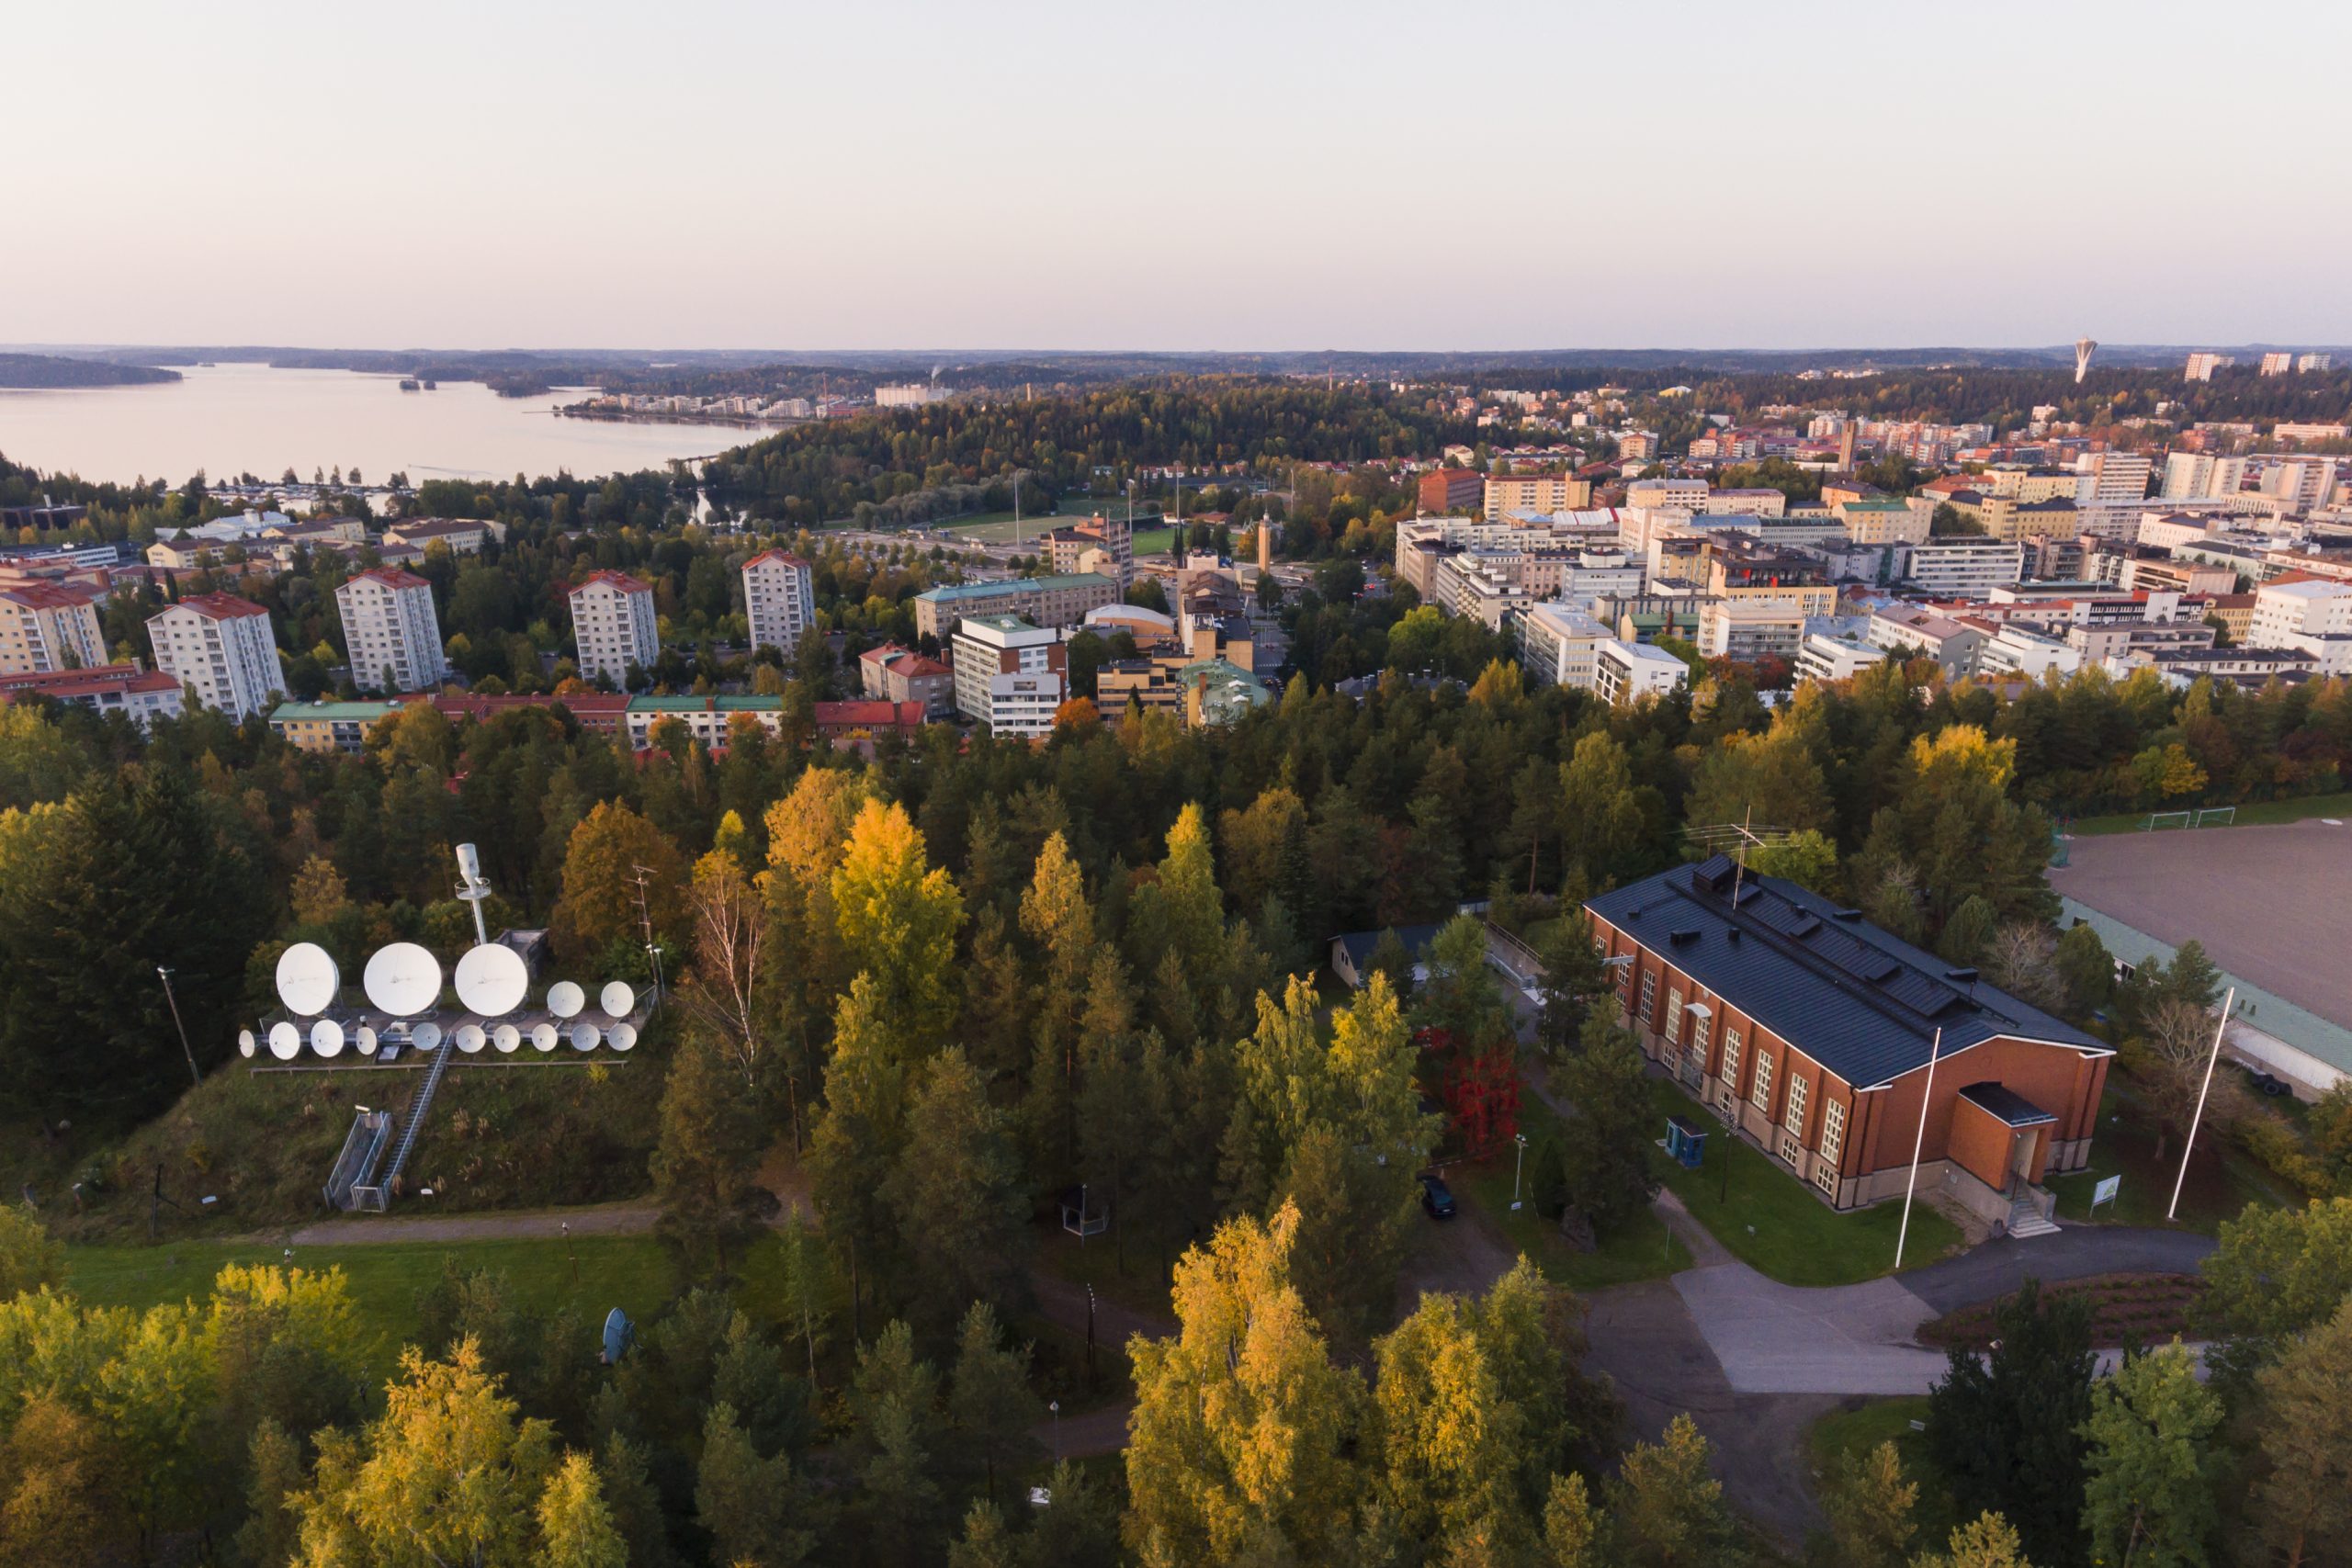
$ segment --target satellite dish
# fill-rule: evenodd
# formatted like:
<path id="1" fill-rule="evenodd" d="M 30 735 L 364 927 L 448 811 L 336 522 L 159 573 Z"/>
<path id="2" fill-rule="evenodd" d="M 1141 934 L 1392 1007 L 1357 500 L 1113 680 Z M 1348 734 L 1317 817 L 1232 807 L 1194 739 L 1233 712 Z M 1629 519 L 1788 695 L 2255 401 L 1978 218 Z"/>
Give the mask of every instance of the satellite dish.
<path id="1" fill-rule="evenodd" d="M 617 1363 L 633 1348 L 635 1337 L 634 1325 L 617 1306 L 609 1313 L 603 1330 L 602 1361 L 607 1365 Z"/>
<path id="2" fill-rule="evenodd" d="M 237 1038 L 237 1043 L 241 1055 L 247 1058 L 253 1057 L 255 1054 L 257 1043 L 254 1034 L 251 1030 L 240 1030 Z"/>
<path id="3" fill-rule="evenodd" d="M 300 1054 L 302 1042 L 301 1031 L 289 1021 L 282 1021 L 271 1026 L 266 1042 L 273 1056 L 281 1061 L 291 1061 Z"/>
<path id="4" fill-rule="evenodd" d="M 528 991 L 528 974 L 521 956 L 509 948 L 492 943 L 472 947 L 460 957 L 455 967 L 455 987 L 459 999 L 469 1010 L 485 1017 L 500 1017 L 521 1006 Z"/>
<path id="5" fill-rule="evenodd" d="M 522 1039 L 521 1032 L 513 1024 L 500 1023 L 492 1032 L 492 1042 L 501 1054 L 511 1054 L 518 1049 Z"/>
<path id="6" fill-rule="evenodd" d="M 625 1017 L 633 1011 L 636 1002 L 636 993 L 626 982 L 615 981 L 604 986 L 600 994 L 600 1005 L 608 1015 L 616 1019 Z"/>
<path id="7" fill-rule="evenodd" d="M 357 1050 L 364 1055 L 373 1055 L 379 1048 L 379 1041 L 377 1032 L 372 1026 L 361 1025 L 355 1031 L 355 1043 Z"/>
<path id="8" fill-rule="evenodd" d="M 443 1038 L 442 1031 L 437 1024 L 428 1021 L 418 1024 L 413 1028 L 411 1037 L 413 1045 L 420 1050 L 432 1050 L 440 1045 Z"/>
<path id="9" fill-rule="evenodd" d="M 555 1024 L 543 1022 L 532 1028 L 530 1035 L 531 1042 L 535 1049 L 542 1053 L 553 1052 L 560 1041 L 560 1034 Z"/>
<path id="10" fill-rule="evenodd" d="M 635 1028 L 626 1021 L 620 1021 L 613 1024 L 606 1032 L 606 1040 L 616 1051 L 626 1052 L 631 1049 L 638 1041 L 638 1033 Z"/>
<path id="11" fill-rule="evenodd" d="M 482 1050 L 486 1043 L 485 1032 L 479 1024 L 469 1022 L 457 1026 L 452 1037 L 458 1050 L 469 1055 L 477 1054 Z"/>
<path id="12" fill-rule="evenodd" d="M 292 944 L 280 955 L 276 971 L 276 985 L 278 997 L 290 1012 L 306 1016 L 321 1014 L 334 1004 L 339 986 L 339 972 L 332 956 L 320 945 L 307 942 Z"/>
<path id="13" fill-rule="evenodd" d="M 575 1050 L 583 1053 L 593 1051 L 598 1043 L 601 1036 L 598 1027 L 593 1023 L 583 1021 L 574 1026 L 570 1032 L 571 1043 Z"/>
<path id="14" fill-rule="evenodd" d="M 577 1015 L 585 1006 L 585 994 L 578 984 L 568 980 L 559 982 L 550 987 L 547 998 L 548 1010 L 560 1019 L 569 1019 Z"/>
<path id="15" fill-rule="evenodd" d="M 345 1047 L 345 1035 L 342 1026 L 333 1019 L 321 1018 L 312 1024 L 309 1037 L 312 1049 L 322 1057 L 331 1058 L 339 1055 Z"/>
<path id="16" fill-rule="evenodd" d="M 443 976 L 438 960 L 426 949 L 415 943 L 396 942 L 380 949 L 368 960 L 362 984 L 369 1000 L 384 1012 L 404 1017 L 424 1012 L 438 1001 Z"/>

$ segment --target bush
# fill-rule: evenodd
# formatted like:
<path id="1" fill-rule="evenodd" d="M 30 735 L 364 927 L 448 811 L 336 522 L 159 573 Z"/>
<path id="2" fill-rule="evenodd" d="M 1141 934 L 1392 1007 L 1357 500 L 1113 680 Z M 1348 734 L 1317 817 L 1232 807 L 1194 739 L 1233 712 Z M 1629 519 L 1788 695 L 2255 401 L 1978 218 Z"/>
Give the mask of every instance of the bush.
<path id="1" fill-rule="evenodd" d="M 2273 1174 L 2313 1199 L 2333 1196 L 2335 1185 L 2327 1168 L 2312 1155 L 2291 1126 L 2275 1112 L 2259 1109 L 2239 1118 L 2231 1133 L 2245 1152 Z"/>

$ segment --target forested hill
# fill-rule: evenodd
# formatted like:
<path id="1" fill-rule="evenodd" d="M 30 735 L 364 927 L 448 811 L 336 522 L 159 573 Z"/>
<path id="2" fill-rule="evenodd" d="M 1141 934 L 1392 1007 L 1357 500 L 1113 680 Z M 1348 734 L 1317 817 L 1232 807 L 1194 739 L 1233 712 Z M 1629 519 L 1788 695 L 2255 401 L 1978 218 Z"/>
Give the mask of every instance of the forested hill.
<path id="1" fill-rule="evenodd" d="M 175 381 L 182 378 L 177 371 L 147 366 L 126 365 L 49 355 L 0 353 L 0 389 L 70 389 Z"/>
<path id="2" fill-rule="evenodd" d="M 1295 461 L 1348 462 L 1432 454 L 1448 443 L 1476 440 L 1472 421 L 1430 412 L 1421 402 L 1361 386 L 1330 388 L 1293 380 L 1205 377 L 1171 378 L 1056 399 L 929 407 L 803 426 L 724 454 L 704 470 L 712 497 L 760 515 L 805 525 L 849 515 L 859 503 L 879 504 L 922 491 L 966 485 L 1003 489 L 981 503 L 1010 508 L 1013 472 L 1024 473 L 1024 495 L 1040 507 L 1057 491 L 1085 487 L 1099 468 L 1124 481 L 1131 468 L 1179 464 L 1193 471 L 1242 464 L 1272 477 Z"/>

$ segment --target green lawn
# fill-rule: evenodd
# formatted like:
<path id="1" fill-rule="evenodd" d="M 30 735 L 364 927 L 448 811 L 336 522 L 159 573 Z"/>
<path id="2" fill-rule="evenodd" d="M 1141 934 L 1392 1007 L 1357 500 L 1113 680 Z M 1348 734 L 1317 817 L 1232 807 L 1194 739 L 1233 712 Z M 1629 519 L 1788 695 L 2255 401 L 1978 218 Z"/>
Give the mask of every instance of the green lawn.
<path id="1" fill-rule="evenodd" d="M 2282 1204 L 2291 1201 L 2274 1185 L 2261 1167 L 2211 1125 L 2202 1131 L 2181 1194 L 2177 1222 L 2167 1222 L 2165 1215 L 2180 1169 L 2180 1140 L 2165 1139 L 2164 1158 L 2157 1159 L 2158 1130 L 2126 1073 L 2111 1066 L 2086 1170 L 2052 1179 L 2047 1184 L 2057 1197 L 2057 1215 L 2070 1221 L 2142 1226 L 2177 1225 L 2212 1235 L 2222 1221 L 2236 1218 L 2249 1204 Z M 2116 1200 L 2091 1212 L 2091 1200 L 2098 1179 L 2118 1174 L 2122 1178 Z"/>
<path id="2" fill-rule="evenodd" d="M 2284 824 L 2322 817 L 2352 817 L 2352 791 L 2335 794 L 2238 805 L 2233 825 L 2239 826 Z M 2143 811 L 2075 819 L 2068 829 L 2078 837 L 2142 831 L 2151 813 Z"/>
<path id="3" fill-rule="evenodd" d="M 1774 1280 L 1800 1286 L 1847 1285 L 1891 1272 L 1903 1211 L 1899 1201 L 1841 1213 L 1827 1207 L 1794 1174 L 1758 1149 L 1733 1136 L 1675 1084 L 1663 1078 L 1652 1080 L 1663 1135 L 1666 1116 L 1682 1114 L 1710 1130 L 1705 1167 L 1694 1172 L 1657 1155 L 1667 1184 L 1702 1224 L 1735 1255 Z M 1934 1261 L 1962 1242 L 1958 1227 L 1923 1202 L 1913 1204 L 1905 1260 L 1908 1267 Z"/>
<path id="4" fill-rule="evenodd" d="M 651 1318 L 677 1290 L 679 1280 L 671 1256 L 650 1237 L 575 1237 L 578 1283 L 563 1240 L 542 1238 L 449 1243 L 387 1243 L 294 1248 L 293 1264 L 310 1269 L 341 1269 L 362 1314 L 380 1330 L 377 1369 L 389 1376 L 396 1365 L 399 1348 L 417 1333 L 416 1294 L 441 1276 L 445 1258 L 455 1258 L 460 1269 L 494 1269 L 508 1275 L 520 1300 L 536 1314 L 550 1314 L 571 1306 L 592 1333 L 616 1304 L 639 1322 Z M 278 1245 L 195 1242 L 157 1246 L 68 1246 L 69 1287 L 86 1303 L 142 1309 L 165 1303 L 205 1299 L 220 1269 L 230 1263 L 281 1263 L 286 1250 Z"/>
<path id="5" fill-rule="evenodd" d="M 1666 1276 L 1690 1267 L 1691 1256 L 1653 1211 L 1645 1210 L 1621 1230 L 1600 1237 L 1595 1252 L 1579 1252 L 1560 1235 L 1555 1220 L 1540 1215 L 1531 1202 L 1512 1213 L 1513 1159 L 1508 1153 L 1481 1167 L 1464 1164 L 1447 1170 L 1448 1180 L 1457 1198 L 1480 1209 L 1516 1251 L 1532 1258 L 1548 1279 L 1580 1292 Z M 1557 1117 L 1539 1097 L 1531 1092 L 1521 1095 L 1521 1129 L 1532 1140 L 1557 1124 Z"/>
<path id="6" fill-rule="evenodd" d="M 1926 1396 L 1899 1396 L 1852 1400 L 1813 1422 L 1806 1434 L 1816 1476 L 1827 1477 L 1844 1455 L 1866 1453 L 1886 1440 L 1895 1442 L 1906 1477 L 1920 1487 L 1914 1517 L 1919 1529 L 1912 1543 L 1915 1548 L 1939 1546 L 1948 1539 L 1952 1524 L 1948 1495 L 1927 1457 L 1924 1434 L 1911 1429 L 1911 1421 L 1927 1419 L 1929 1402 Z"/>

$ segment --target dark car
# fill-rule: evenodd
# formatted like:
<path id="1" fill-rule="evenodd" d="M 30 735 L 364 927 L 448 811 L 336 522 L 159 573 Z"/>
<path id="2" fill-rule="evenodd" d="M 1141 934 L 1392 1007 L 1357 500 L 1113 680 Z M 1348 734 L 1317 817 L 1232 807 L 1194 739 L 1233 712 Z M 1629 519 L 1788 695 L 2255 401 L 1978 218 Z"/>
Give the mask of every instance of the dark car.
<path id="1" fill-rule="evenodd" d="M 1424 1175 L 1419 1179 L 1421 1187 L 1420 1204 L 1432 1219 L 1444 1220 L 1453 1218 L 1456 1213 L 1455 1201 L 1446 1183 L 1436 1175 Z"/>

